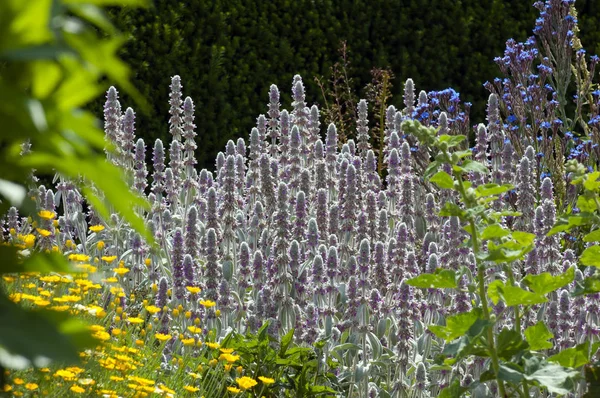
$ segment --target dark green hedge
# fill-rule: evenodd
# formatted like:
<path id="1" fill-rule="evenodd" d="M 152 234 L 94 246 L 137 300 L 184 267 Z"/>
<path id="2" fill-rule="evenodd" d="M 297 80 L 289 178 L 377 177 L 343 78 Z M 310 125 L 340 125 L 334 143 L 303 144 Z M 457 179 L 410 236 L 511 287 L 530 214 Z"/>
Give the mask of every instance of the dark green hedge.
<path id="1" fill-rule="evenodd" d="M 472 122 L 483 121 L 486 93 L 481 84 L 500 74 L 492 59 L 502 54 L 506 40 L 511 37 L 522 41 L 530 34 L 538 13 L 529 0 L 362 0 L 156 0 L 153 9 L 112 11 L 112 16 L 117 26 L 132 37 L 122 55 L 136 74 L 133 81 L 153 104 L 152 115 L 138 115 L 138 133 L 147 139 L 168 138 L 168 88 L 171 75 L 180 74 L 184 87 L 184 95 L 192 97 L 196 104 L 196 120 L 199 136 L 198 160 L 200 166 L 211 167 L 216 154 L 230 138 L 248 134 L 260 113 L 266 113 L 269 85 L 274 83 L 281 89 L 284 106 L 289 106 L 292 77 L 297 73 L 302 74 L 306 86 L 308 103 L 321 102 L 320 90 L 313 80 L 314 76 L 328 74 L 331 66 L 339 60 L 338 49 L 342 40 L 347 41 L 355 87 L 364 96 L 360 89 L 371 80 L 370 71 L 372 67 L 390 67 L 395 75 L 392 104 L 400 105 L 402 82 L 410 76 L 414 79 L 417 89 L 434 90 L 452 87 L 461 93 L 462 98 L 474 103 Z M 577 3 L 584 46 L 592 53 L 600 41 L 600 32 L 595 28 L 600 7 L 592 0 L 581 0 Z"/>

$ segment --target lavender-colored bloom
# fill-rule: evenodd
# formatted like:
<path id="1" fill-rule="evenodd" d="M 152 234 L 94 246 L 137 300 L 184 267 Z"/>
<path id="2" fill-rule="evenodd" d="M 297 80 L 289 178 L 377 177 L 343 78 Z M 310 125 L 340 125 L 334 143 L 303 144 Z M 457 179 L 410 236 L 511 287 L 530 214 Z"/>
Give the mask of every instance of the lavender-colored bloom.
<path id="1" fill-rule="evenodd" d="M 159 197 L 164 192 L 165 172 L 165 157 L 163 144 L 160 139 L 156 139 L 155 144 L 153 150 L 153 157 L 152 159 L 154 172 L 152 176 L 153 180 L 151 188 L 152 192 Z"/>
<path id="2" fill-rule="evenodd" d="M 235 156 L 236 154 L 236 146 L 233 140 L 228 140 L 226 144 L 225 156 Z"/>
<path id="3" fill-rule="evenodd" d="M 364 158 L 367 152 L 371 148 L 370 141 L 368 122 L 368 108 L 367 101 L 361 98 L 357 106 L 358 121 L 357 119 L 357 139 L 358 143 L 357 147 L 359 155 Z"/>
<path id="4" fill-rule="evenodd" d="M 135 135 L 135 113 L 132 108 L 127 108 L 124 116 L 122 120 L 123 123 L 122 128 L 121 144 L 122 156 L 122 166 L 129 170 L 133 169 L 134 161 Z"/>
<path id="5" fill-rule="evenodd" d="M 303 241 L 307 225 L 307 206 L 305 198 L 305 195 L 303 191 L 299 191 L 296 196 L 295 207 L 295 216 L 296 216 L 293 228 L 293 235 L 297 240 Z"/>
<path id="6" fill-rule="evenodd" d="M 516 205 L 518 211 L 522 213 L 517 224 L 520 230 L 528 232 L 533 232 L 533 225 L 535 203 L 536 201 L 534 184 L 533 183 L 535 178 L 533 174 L 529 159 L 525 155 L 519 164 L 517 171 L 516 184 L 518 191 Z"/>
<path id="7" fill-rule="evenodd" d="M 180 228 L 176 228 L 173 237 L 171 256 L 171 261 L 173 280 L 174 295 L 179 300 L 183 300 L 185 293 L 185 286 L 183 268 L 184 246 L 184 241 L 182 232 Z"/>
<path id="8" fill-rule="evenodd" d="M 197 162 L 195 158 L 194 153 L 197 147 L 195 140 L 196 135 L 195 130 L 196 126 L 194 123 L 194 105 L 192 100 L 190 97 L 186 97 L 183 106 L 183 126 L 182 137 L 184 140 L 183 149 L 185 153 L 183 163 L 187 170 L 188 175 L 192 169 L 196 164 Z"/>
<path id="9" fill-rule="evenodd" d="M 220 266 L 218 263 L 218 247 L 216 231 L 212 228 L 209 228 L 206 234 L 206 260 L 204 273 L 205 297 L 210 300 L 217 301 L 219 297 L 217 289 L 221 278 L 221 271 Z"/>
<path id="10" fill-rule="evenodd" d="M 357 260 L 358 264 L 361 281 L 362 284 L 366 284 L 368 277 L 369 273 L 371 256 L 370 243 L 368 239 L 363 239 L 360 243 L 359 248 L 359 252 Z"/>
<path id="11" fill-rule="evenodd" d="M 181 127 L 183 121 L 181 116 L 183 112 L 182 105 L 183 103 L 181 99 L 182 95 L 182 88 L 180 76 L 174 75 L 171 80 L 169 99 L 170 108 L 169 113 L 171 116 L 169 120 L 170 132 L 174 140 L 180 141 L 182 132 Z"/>
<path id="12" fill-rule="evenodd" d="M 404 106 L 405 104 L 404 114 L 410 117 L 414 111 L 415 97 L 415 89 L 413 80 L 409 78 L 406 80 L 404 90 Z"/>
<path id="13" fill-rule="evenodd" d="M 254 286 L 260 286 L 263 279 L 263 256 L 261 251 L 258 250 L 254 252 L 252 264 L 253 276 Z"/>
<path id="14" fill-rule="evenodd" d="M 337 203 L 332 203 L 329 209 L 329 213 L 328 217 L 329 223 L 327 230 L 328 231 L 330 235 L 337 235 L 339 232 L 339 207 Z"/>
<path id="15" fill-rule="evenodd" d="M 313 293 L 316 301 L 318 296 L 324 295 L 325 291 L 323 286 L 325 282 L 324 267 L 322 255 L 318 254 L 314 258 L 312 263 L 311 274 L 311 285 L 313 289 Z"/>
<path id="16" fill-rule="evenodd" d="M 329 218 L 328 205 L 328 195 L 326 189 L 320 188 L 317 193 L 316 208 L 316 217 L 319 233 L 324 237 L 328 236 L 328 222 Z"/>
<path id="17" fill-rule="evenodd" d="M 342 223 L 342 232 L 351 233 L 354 231 L 355 227 L 357 211 L 357 202 L 356 171 L 353 165 L 348 165 L 346 173 L 346 179 L 345 196 L 342 205 L 342 215 L 341 219 Z"/>
<path id="18" fill-rule="evenodd" d="M 308 226 L 306 236 L 306 242 L 309 249 L 313 251 L 317 248 L 320 236 L 318 224 L 315 218 L 311 218 L 308 223 Z"/>
<path id="19" fill-rule="evenodd" d="M 107 92 L 106 97 L 106 102 L 104 106 L 104 129 L 107 141 L 111 144 L 115 146 L 118 155 L 122 131 L 121 130 L 121 106 L 118 97 L 118 92 L 112 85 Z M 107 153 L 110 160 L 113 155 L 108 152 Z"/>
<path id="20" fill-rule="evenodd" d="M 188 254 L 184 254 L 183 264 L 183 268 L 184 282 L 185 286 L 195 286 L 195 280 L 194 276 L 195 274 L 194 270 L 195 266 L 194 262 L 192 258 L 193 257 Z"/>
<path id="21" fill-rule="evenodd" d="M 238 284 L 241 289 L 246 289 L 249 285 L 248 281 L 251 274 L 250 261 L 250 250 L 247 242 L 243 242 L 240 244 L 239 255 L 239 271 Z"/>
<path id="22" fill-rule="evenodd" d="M 374 246 L 373 261 L 374 267 L 372 268 L 372 272 L 371 279 L 374 283 L 374 287 L 380 291 L 384 296 L 387 292 L 388 285 L 390 281 L 389 276 L 387 273 L 387 266 L 385 260 L 386 259 L 385 252 L 385 246 L 382 241 L 377 241 Z M 361 244 L 362 247 L 362 241 Z"/>
<path id="23" fill-rule="evenodd" d="M 332 122 L 328 127 L 326 137 L 325 148 L 326 146 L 326 161 L 328 165 L 328 170 L 331 176 L 335 173 L 335 166 L 337 154 L 338 144 L 338 139 L 337 130 L 334 124 Z"/>
<path id="24" fill-rule="evenodd" d="M 265 202 L 268 214 L 272 214 L 275 210 L 276 201 L 275 194 L 274 185 L 271 173 L 269 156 L 263 155 L 260 159 L 260 173 L 261 191 L 263 199 Z"/>
<path id="25" fill-rule="evenodd" d="M 320 128 L 319 111 L 318 106 L 314 105 L 310 108 L 310 112 L 308 121 L 307 138 L 307 143 L 306 141 L 308 151 L 314 155 L 315 155 L 314 147 L 316 142 L 320 140 Z"/>
<path id="26" fill-rule="evenodd" d="M 135 148 L 134 167 L 134 186 L 137 191 L 143 194 L 145 189 L 147 186 L 147 174 L 148 174 L 145 161 L 145 145 L 144 140 L 140 138 L 137 140 Z"/>
<path id="27" fill-rule="evenodd" d="M 289 163 L 290 141 L 290 133 L 291 125 L 290 116 L 287 110 L 282 110 L 280 119 L 281 131 L 279 137 L 279 150 L 280 154 L 279 159 L 281 167 L 282 173 L 286 168 Z"/>
<path id="28" fill-rule="evenodd" d="M 155 305 L 162 310 L 167 304 L 168 300 L 168 282 L 166 278 L 162 277 L 159 282 L 158 287 L 157 293 L 155 301 Z"/>
<path id="29" fill-rule="evenodd" d="M 197 210 L 195 206 L 191 206 L 188 211 L 187 218 L 185 225 L 185 232 L 184 236 L 185 248 L 185 254 L 189 254 L 193 259 L 197 257 L 199 248 L 198 245 L 199 236 L 198 225 L 198 214 Z"/>
<path id="30" fill-rule="evenodd" d="M 270 148 L 271 152 L 270 151 L 271 156 L 276 156 L 277 150 L 277 140 L 279 136 L 280 132 L 279 120 L 280 116 L 280 95 L 277 85 L 271 84 L 269 92 L 269 107 L 268 114 L 269 118 L 267 123 L 268 127 L 267 128 L 268 137 L 271 142 Z"/>

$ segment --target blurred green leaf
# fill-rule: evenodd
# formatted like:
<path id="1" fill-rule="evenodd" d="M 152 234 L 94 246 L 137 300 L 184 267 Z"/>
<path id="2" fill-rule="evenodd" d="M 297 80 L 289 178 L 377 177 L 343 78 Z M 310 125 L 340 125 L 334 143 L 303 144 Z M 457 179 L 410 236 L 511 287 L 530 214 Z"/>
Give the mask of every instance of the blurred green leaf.
<path id="1" fill-rule="evenodd" d="M 430 178 L 430 182 L 434 183 L 439 187 L 445 189 L 452 189 L 454 186 L 454 182 L 451 176 L 447 173 L 443 171 L 438 171 L 437 173 Z"/>
<path id="2" fill-rule="evenodd" d="M 35 252 L 24 259 L 18 260 L 17 248 L 9 246 L 0 246 L 0 256 L 6 261 L 0 270 L 0 274 L 10 273 L 33 272 L 47 273 L 52 272 L 64 272 L 66 273 L 74 271 L 68 260 L 62 255 L 58 253 L 47 253 Z"/>
<path id="3" fill-rule="evenodd" d="M 0 324 L 0 345 L 4 350 L 0 355 L 0 365 L 10 367 L 20 364 L 22 368 L 32 366 L 46 366 L 51 361 L 58 361 L 70 363 L 79 363 L 79 351 L 94 344 L 94 341 L 83 323 L 74 319 L 70 319 L 69 314 L 47 311 L 34 311 L 26 310 L 8 300 L 4 295 L 0 295 L 0 316 L 2 320 Z"/>
<path id="4" fill-rule="evenodd" d="M 414 278 L 410 279 L 406 282 L 408 285 L 420 288 L 457 288 L 456 280 L 456 276 L 454 271 L 442 269 L 438 269 L 435 274 L 422 274 Z"/>
<path id="5" fill-rule="evenodd" d="M 593 231 L 584 236 L 583 241 L 586 242 L 595 242 L 600 241 L 600 229 L 597 229 Z"/>
<path id="6" fill-rule="evenodd" d="M 481 240 L 494 239 L 501 238 L 510 235 L 510 231 L 502 227 L 498 224 L 492 224 L 485 228 L 481 235 Z"/>
<path id="7" fill-rule="evenodd" d="M 528 305 L 540 304 L 546 302 L 547 302 L 547 298 L 540 294 L 532 292 L 527 291 L 519 287 L 515 286 L 505 286 L 503 287 L 498 287 L 507 306 Z"/>
<path id="8" fill-rule="evenodd" d="M 554 335 L 549 330 L 542 320 L 534 325 L 527 328 L 524 333 L 527 342 L 529 343 L 531 350 L 537 351 L 547 349 L 551 349 L 553 346 L 553 344 L 547 340 L 553 339 Z"/>
<path id="9" fill-rule="evenodd" d="M 528 287 L 535 292 L 541 295 L 545 295 L 560 288 L 565 286 L 573 281 L 575 273 L 575 267 L 570 267 L 565 273 L 554 276 L 547 272 L 537 275 L 527 275 L 524 280 Z"/>
<path id="10" fill-rule="evenodd" d="M 590 345 L 589 341 L 588 341 L 574 347 L 568 348 L 548 358 L 549 362 L 555 362 L 565 367 L 574 368 L 578 368 L 589 363 L 590 358 Z M 593 352 L 591 354 L 595 353 Z"/>
<path id="11" fill-rule="evenodd" d="M 446 317 L 446 326 L 436 325 L 430 325 L 428 328 L 438 337 L 443 339 L 448 342 L 466 334 L 471 327 L 479 318 L 481 314 L 481 310 L 477 308 L 469 312 Z"/>
<path id="12" fill-rule="evenodd" d="M 600 246 L 592 246 L 585 249 L 581 255 L 580 260 L 581 264 L 588 266 L 600 267 Z"/>
<path id="13" fill-rule="evenodd" d="M 489 184 L 480 185 L 475 188 L 477 198 L 499 195 L 500 194 L 508 191 L 514 188 L 514 186 L 510 184 L 499 185 L 491 183 Z"/>
<path id="14" fill-rule="evenodd" d="M 513 329 L 503 328 L 501 332 L 497 336 L 496 350 L 499 357 L 507 361 L 511 360 L 512 357 L 523 351 L 527 349 L 530 344 L 522 339 L 521 333 L 514 330 Z"/>

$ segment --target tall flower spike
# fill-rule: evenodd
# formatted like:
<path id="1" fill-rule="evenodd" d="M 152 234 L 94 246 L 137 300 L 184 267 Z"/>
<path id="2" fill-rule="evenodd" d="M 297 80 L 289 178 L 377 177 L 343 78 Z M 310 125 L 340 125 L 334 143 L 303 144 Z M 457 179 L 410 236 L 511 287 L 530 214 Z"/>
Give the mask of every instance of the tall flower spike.
<path id="1" fill-rule="evenodd" d="M 268 116 L 269 116 L 267 124 L 267 132 L 268 138 L 270 142 L 270 154 L 272 157 L 276 157 L 278 151 L 277 142 L 280 135 L 280 120 L 279 122 L 280 114 L 280 94 L 277 86 L 273 84 L 270 86 L 269 95 Z"/>
<path id="2" fill-rule="evenodd" d="M 367 151 L 371 148 L 369 131 L 368 122 L 368 109 L 367 100 L 361 99 L 357 106 L 357 111 L 358 117 L 356 131 L 357 129 L 357 139 L 358 143 L 357 147 L 359 156 L 363 158 L 366 157 Z"/>
<path id="3" fill-rule="evenodd" d="M 279 160 L 281 167 L 282 172 L 284 172 L 289 162 L 290 140 L 290 133 L 291 125 L 290 116 L 287 110 L 284 109 L 281 113 L 280 121 L 281 129 L 279 137 Z"/>
<path id="4" fill-rule="evenodd" d="M 307 220 L 308 210 L 304 192 L 305 191 L 299 190 L 296 196 L 295 205 L 295 219 L 293 229 L 293 237 L 301 242 L 304 241 L 306 228 L 307 228 Z"/>
<path id="5" fill-rule="evenodd" d="M 247 242 L 243 241 L 240 245 L 239 256 L 239 271 L 238 284 L 241 290 L 244 290 L 249 287 L 249 281 L 252 271 L 250 267 L 250 249 Z"/>
<path id="6" fill-rule="evenodd" d="M 210 300 L 214 301 L 218 301 L 218 288 L 221 275 L 221 269 L 218 263 L 218 245 L 216 232 L 213 228 L 209 228 L 206 234 L 206 260 L 204 273 L 205 297 Z"/>
<path id="7" fill-rule="evenodd" d="M 169 99 L 170 108 L 169 113 L 171 116 L 169 120 L 170 128 L 170 132 L 174 140 L 181 141 L 182 129 L 181 131 L 182 120 L 182 116 L 183 111 L 182 106 L 183 103 L 181 99 L 182 95 L 182 88 L 180 76 L 174 75 L 171 80 Z"/>
<path id="8" fill-rule="evenodd" d="M 194 123 L 194 105 L 192 100 L 190 97 L 186 97 L 183 106 L 183 131 L 182 136 L 185 141 L 183 145 L 184 153 L 184 158 L 183 163 L 186 168 L 186 175 L 190 178 L 191 170 L 197 163 L 195 156 L 195 151 L 197 147 L 195 140 L 196 135 L 195 130 L 196 126 Z"/>
<path id="9" fill-rule="evenodd" d="M 163 144 L 160 139 L 156 139 L 155 144 L 153 150 L 153 159 L 152 157 L 154 173 L 152 175 L 153 182 L 151 188 L 153 192 L 159 199 L 164 191 L 165 175 L 165 157 Z"/>
<path id="10" fill-rule="evenodd" d="M 404 113 L 407 117 L 411 117 L 414 111 L 415 97 L 415 89 L 413 80 L 409 78 L 406 80 L 404 90 L 404 104 L 405 106 Z"/>
<path id="11" fill-rule="evenodd" d="M 132 170 L 134 163 L 135 134 L 135 113 L 132 108 L 127 108 L 124 115 L 123 120 L 123 131 L 121 144 L 122 154 L 122 166 L 128 170 Z"/>
<path id="12" fill-rule="evenodd" d="M 315 218 L 311 218 L 308 223 L 306 237 L 306 243 L 309 249 L 313 252 L 315 251 L 318 245 L 320 235 L 318 226 L 317 222 Z"/>
<path id="13" fill-rule="evenodd" d="M 185 227 L 184 244 L 185 242 L 185 253 L 190 255 L 194 260 L 198 255 L 199 248 L 198 245 L 199 236 L 198 225 L 198 213 L 196 208 L 193 204 L 188 211 Z"/>
<path id="14" fill-rule="evenodd" d="M 182 232 L 180 228 L 176 228 L 173 237 L 171 256 L 171 260 L 173 280 L 174 295 L 179 300 L 183 300 L 185 293 L 183 265 L 184 249 L 184 241 Z"/>
<path id="15" fill-rule="evenodd" d="M 270 159 L 267 155 L 263 155 L 260 159 L 260 178 L 262 199 L 261 200 L 266 206 L 267 213 L 271 214 L 275 211 L 276 201 L 273 178 L 272 178 L 270 166 Z"/>
<path id="16" fill-rule="evenodd" d="M 121 119 L 122 115 L 121 106 L 118 97 L 118 92 L 112 85 L 107 92 L 106 97 L 106 102 L 104 106 L 104 122 L 105 120 L 104 128 L 107 141 L 114 146 L 116 151 L 115 154 L 107 152 L 108 159 L 113 161 L 113 156 L 119 156 L 118 152 L 120 149 L 120 143 L 122 131 L 121 130 Z"/>
<path id="17" fill-rule="evenodd" d="M 313 105 L 310 109 L 308 124 L 307 144 L 308 150 L 314 156 L 314 147 L 317 140 L 320 140 L 320 129 L 319 110 L 317 106 Z"/>
<path id="18" fill-rule="evenodd" d="M 475 152 L 474 158 L 476 161 L 489 167 L 488 164 L 489 163 L 488 158 L 488 148 L 489 142 L 488 137 L 487 130 L 484 124 L 480 123 L 477 128 L 477 132 Z M 474 178 L 477 185 L 481 185 L 487 183 L 489 178 L 488 173 L 484 173 L 474 172 Z"/>
<path id="19" fill-rule="evenodd" d="M 183 270 L 184 282 L 185 286 L 190 286 L 192 287 L 196 285 L 195 279 L 194 277 L 195 273 L 194 269 L 195 267 L 194 262 L 191 255 L 185 253 L 183 261 Z"/>
<path id="20" fill-rule="evenodd" d="M 342 204 L 342 214 L 341 219 L 343 232 L 350 233 L 354 232 L 358 207 L 358 202 L 357 181 L 356 170 L 353 165 L 347 165 L 346 176 L 346 182 L 344 192 L 344 196 Z"/>
<path id="21" fill-rule="evenodd" d="M 326 161 L 328 165 L 328 170 L 331 177 L 335 174 L 335 166 L 337 155 L 338 143 L 338 139 L 337 130 L 334 124 L 332 122 L 328 127 L 327 131 L 325 147 L 326 147 Z"/>
<path id="22" fill-rule="evenodd" d="M 148 184 L 147 181 L 147 175 L 148 173 L 145 160 L 145 144 L 143 139 L 139 138 L 136 143 L 135 152 L 134 175 L 134 187 L 139 193 L 143 194 Z"/>

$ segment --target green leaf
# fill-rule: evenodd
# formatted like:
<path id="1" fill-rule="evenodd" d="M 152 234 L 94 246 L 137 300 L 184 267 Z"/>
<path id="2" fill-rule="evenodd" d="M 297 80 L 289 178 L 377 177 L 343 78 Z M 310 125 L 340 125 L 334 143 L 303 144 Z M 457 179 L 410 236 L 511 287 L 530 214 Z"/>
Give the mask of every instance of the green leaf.
<path id="1" fill-rule="evenodd" d="M 587 248 L 583 252 L 580 257 L 580 261 L 582 265 L 600 267 L 600 246 L 592 246 Z"/>
<path id="2" fill-rule="evenodd" d="M 570 283 L 574 280 L 575 271 L 575 267 L 571 266 L 565 273 L 554 276 L 547 272 L 537 275 L 527 275 L 524 280 L 529 288 L 540 295 L 545 295 L 562 287 Z"/>
<path id="3" fill-rule="evenodd" d="M 497 338 L 497 353 L 499 357 L 508 361 L 515 355 L 524 350 L 528 348 L 529 344 L 523 340 L 520 333 L 512 329 L 504 328 L 500 333 Z"/>
<path id="4" fill-rule="evenodd" d="M 579 372 L 578 370 L 565 369 L 564 367 L 553 363 L 546 363 L 541 364 L 543 365 L 531 375 L 525 375 L 525 378 L 530 381 L 535 381 L 539 383 L 551 393 L 564 395 L 569 393 L 574 386 L 571 379 L 578 376 Z"/>
<path id="5" fill-rule="evenodd" d="M 593 198 L 586 197 L 585 195 L 580 195 L 577 199 L 577 207 L 579 208 L 581 212 L 588 213 L 592 213 L 596 211 L 597 210 L 597 206 Z"/>
<path id="6" fill-rule="evenodd" d="M 501 297 L 500 296 L 499 288 L 502 288 L 506 285 L 500 280 L 495 280 L 489 284 L 488 287 L 487 294 L 489 298 L 490 298 L 494 305 L 497 305 Z"/>
<path id="7" fill-rule="evenodd" d="M 600 171 L 596 171 L 591 173 L 587 174 L 585 180 L 583 184 L 586 190 L 591 191 L 597 191 L 600 186 L 600 181 L 598 181 L 599 176 L 600 178 Z"/>
<path id="8" fill-rule="evenodd" d="M 437 173 L 430 178 L 430 182 L 434 183 L 439 187 L 445 189 L 452 189 L 454 186 L 454 181 L 451 176 L 447 173 L 443 171 L 438 171 Z"/>
<path id="9" fill-rule="evenodd" d="M 498 195 L 506 192 L 514 188 L 514 185 L 508 184 L 500 185 L 491 183 L 477 186 L 476 191 L 476 197 L 478 198 Z"/>
<path id="10" fill-rule="evenodd" d="M 507 306 L 528 305 L 540 304 L 546 302 L 547 302 L 547 298 L 542 295 L 532 292 L 527 291 L 519 287 L 515 286 L 504 286 L 503 288 L 499 288 L 501 291 L 504 300 Z"/>
<path id="11" fill-rule="evenodd" d="M 430 325 L 428 328 L 438 337 L 443 339 L 448 342 L 453 340 L 466 334 L 471 327 L 480 317 L 480 309 L 475 309 L 471 311 L 447 317 L 446 322 L 446 326 L 436 325 Z"/>
<path id="12" fill-rule="evenodd" d="M 439 212 L 439 215 L 445 217 L 458 216 L 456 217 L 462 218 L 466 215 L 466 211 L 456 204 L 451 202 L 446 202 Z"/>
<path id="13" fill-rule="evenodd" d="M 461 166 L 461 167 L 464 171 L 471 172 L 475 172 L 485 174 L 487 174 L 489 171 L 488 167 L 481 163 L 476 161 L 470 160 L 465 160 Z"/>
<path id="14" fill-rule="evenodd" d="M 280 357 L 284 357 L 289 347 L 293 340 L 294 332 L 294 328 L 291 328 L 281 339 L 279 355 Z"/>
<path id="15" fill-rule="evenodd" d="M 586 342 L 570 348 L 561 351 L 547 359 L 551 362 L 556 362 L 562 366 L 570 368 L 578 368 L 589 363 L 590 347 L 589 342 Z"/>
<path id="16" fill-rule="evenodd" d="M 468 388 L 462 387 L 458 379 L 454 379 L 452 383 L 447 387 L 440 391 L 438 398 L 458 398 L 462 397 L 465 392 L 468 391 Z"/>
<path id="17" fill-rule="evenodd" d="M 600 229 L 597 229 L 593 231 L 584 236 L 583 241 L 586 242 L 595 242 L 600 241 Z"/>
<path id="18" fill-rule="evenodd" d="M 439 136 L 438 139 L 440 143 L 446 143 L 448 146 L 449 149 L 458 145 L 466 139 L 467 138 L 463 135 L 448 135 L 444 134 Z"/>
<path id="19" fill-rule="evenodd" d="M 595 293 L 600 292 L 600 279 L 598 276 L 586 277 L 582 282 L 576 282 L 576 288 L 574 292 L 573 291 L 573 296 L 577 296 L 591 294 Z"/>
<path id="20" fill-rule="evenodd" d="M 56 361 L 72 363 L 79 362 L 78 351 L 98 343 L 91 338 L 90 333 L 84 324 L 74 318 L 70 318 L 68 314 L 51 311 L 32 311 L 26 310 L 8 300 L 4 295 L 0 295 L 0 313 L 2 317 L 0 324 L 0 346 L 4 350 L 0 355 L 0 365 L 15 367 L 19 366 L 47 366 L 50 361 Z"/>
<path id="21" fill-rule="evenodd" d="M 524 375 L 519 371 L 515 369 L 509 367 L 505 364 L 500 364 L 498 375 L 498 379 L 503 381 L 512 383 L 516 384 L 521 382 L 524 378 Z"/>
<path id="22" fill-rule="evenodd" d="M 455 272 L 450 270 L 439 269 L 433 274 L 422 274 L 414 278 L 408 280 L 406 283 L 411 286 L 419 288 L 457 288 Z"/>
<path id="23" fill-rule="evenodd" d="M 525 329 L 525 340 L 529 343 L 531 350 L 536 351 L 547 349 L 551 349 L 554 345 L 548 341 L 554 337 L 553 333 L 549 331 L 549 330 L 542 320 L 537 323 Z"/>
<path id="24" fill-rule="evenodd" d="M 432 161 L 428 166 L 424 173 L 423 178 L 427 180 L 428 179 L 437 171 L 440 165 L 440 162 L 436 161 Z"/>
<path id="25" fill-rule="evenodd" d="M 527 247 L 533 244 L 534 240 L 535 240 L 536 236 L 535 234 L 521 231 L 513 231 L 511 236 L 515 241 L 521 245 L 521 247 Z"/>
<path id="26" fill-rule="evenodd" d="M 66 273 L 74 271 L 69 262 L 63 255 L 56 253 L 47 253 L 37 252 L 21 261 L 17 261 L 16 248 L 5 246 L 0 246 L 0 255 L 4 259 L 10 260 L 5 262 L 0 270 L 0 274 L 7 273 L 36 272 L 46 273 L 53 272 L 64 272 Z"/>
<path id="27" fill-rule="evenodd" d="M 496 239 L 504 237 L 510 235 L 510 231 L 504 228 L 503 228 L 498 224 L 492 224 L 485 228 L 481 235 L 481 239 L 485 240 L 492 239 Z"/>

